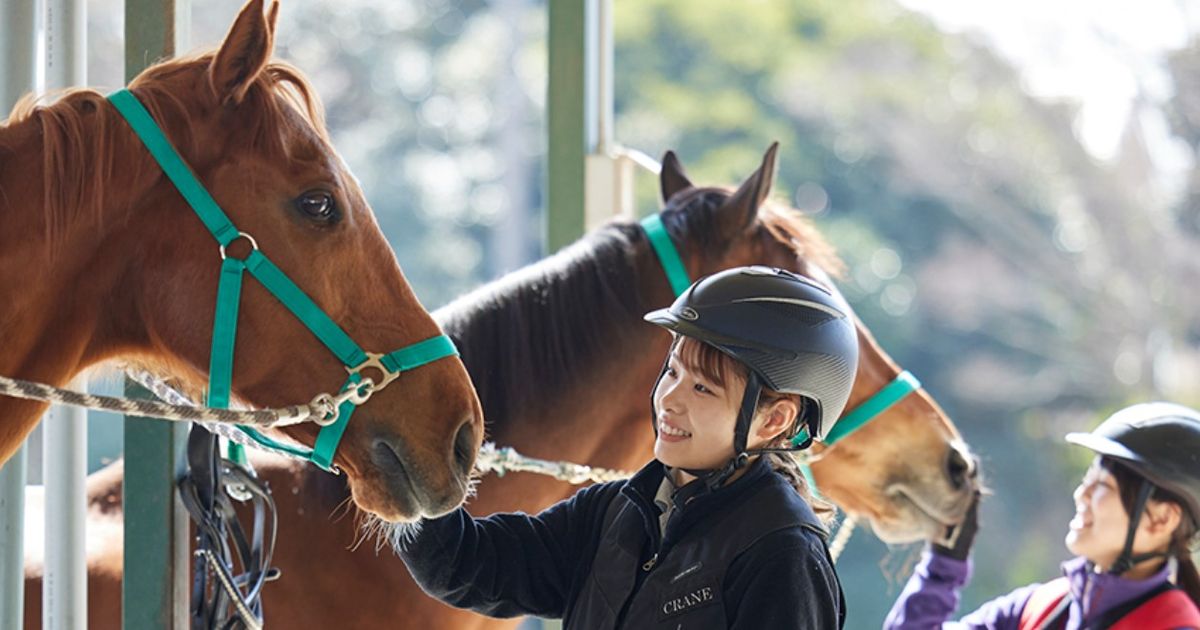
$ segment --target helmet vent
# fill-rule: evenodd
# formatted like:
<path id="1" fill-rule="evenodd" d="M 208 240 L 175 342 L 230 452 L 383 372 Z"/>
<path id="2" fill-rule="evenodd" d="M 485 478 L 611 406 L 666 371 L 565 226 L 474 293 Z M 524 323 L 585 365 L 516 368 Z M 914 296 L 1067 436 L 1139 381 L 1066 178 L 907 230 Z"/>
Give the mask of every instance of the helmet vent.
<path id="1" fill-rule="evenodd" d="M 789 320 L 798 322 L 808 326 L 815 326 L 828 321 L 831 317 L 828 313 L 812 308 L 807 308 L 796 304 L 762 301 L 755 304 L 760 308 L 772 312 Z"/>

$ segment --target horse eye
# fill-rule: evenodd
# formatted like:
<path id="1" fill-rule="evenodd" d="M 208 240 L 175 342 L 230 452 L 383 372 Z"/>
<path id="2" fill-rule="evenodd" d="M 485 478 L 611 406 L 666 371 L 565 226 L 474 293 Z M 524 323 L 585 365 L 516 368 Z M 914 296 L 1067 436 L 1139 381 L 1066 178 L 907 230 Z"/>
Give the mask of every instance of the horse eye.
<path id="1" fill-rule="evenodd" d="M 310 218 L 324 222 L 331 222 L 337 218 L 337 210 L 335 201 L 331 193 L 321 191 L 308 192 L 297 199 L 295 203 L 298 210 Z"/>

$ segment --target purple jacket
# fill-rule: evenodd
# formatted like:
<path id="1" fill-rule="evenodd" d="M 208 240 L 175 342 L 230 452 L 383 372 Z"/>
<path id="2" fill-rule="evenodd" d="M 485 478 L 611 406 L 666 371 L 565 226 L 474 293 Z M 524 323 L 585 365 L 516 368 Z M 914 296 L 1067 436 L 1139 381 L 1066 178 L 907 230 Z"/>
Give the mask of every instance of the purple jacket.
<path id="1" fill-rule="evenodd" d="M 904 629 L 961 628 L 998 630 L 1017 630 L 1022 611 L 1038 584 L 1029 585 L 990 601 L 957 622 L 948 621 L 959 604 L 959 590 L 969 580 L 971 569 L 970 564 L 926 551 L 884 623 L 885 630 Z M 1106 611 L 1148 593 L 1168 579 L 1170 566 L 1166 565 L 1158 572 L 1145 580 L 1128 580 L 1113 575 L 1092 572 L 1085 558 L 1075 558 L 1062 564 L 1063 573 L 1069 580 L 1071 602 L 1066 630 L 1077 630 Z"/>

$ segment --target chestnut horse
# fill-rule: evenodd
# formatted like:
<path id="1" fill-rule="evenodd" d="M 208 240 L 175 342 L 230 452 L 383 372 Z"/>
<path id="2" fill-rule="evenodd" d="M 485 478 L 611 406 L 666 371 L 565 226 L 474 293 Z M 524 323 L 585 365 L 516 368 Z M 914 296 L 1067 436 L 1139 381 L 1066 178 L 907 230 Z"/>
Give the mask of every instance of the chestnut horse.
<path id="1" fill-rule="evenodd" d="M 669 335 L 640 319 L 643 313 L 674 300 L 664 272 L 640 225 L 615 221 L 562 252 L 478 290 L 434 313 L 460 348 L 484 406 L 492 439 L 530 456 L 634 470 L 651 457 L 654 438 L 647 399 L 669 345 Z M 274 490 L 280 522 L 275 559 L 284 576 L 264 590 L 266 620 L 281 627 L 513 628 L 518 621 L 491 619 L 448 607 L 424 595 L 393 555 L 347 550 L 365 533 L 345 512 L 346 488 L 339 480 L 280 458 L 256 455 L 252 461 Z M 869 518 L 877 534 L 889 543 L 936 537 L 961 519 L 976 484 L 966 449 L 956 429 L 926 392 L 917 390 L 835 446 L 821 449 L 812 469 L 823 494 L 853 514 Z M 765 204 L 773 172 L 773 148 L 760 169 L 737 190 L 692 187 L 672 153 L 665 157 L 661 184 L 666 206 L 660 215 L 694 279 L 730 266 L 758 263 L 809 273 L 841 266 L 828 245 L 797 212 Z M 88 541 L 90 628 L 115 628 L 119 618 L 121 558 L 120 463 L 91 476 Z M 474 514 L 519 510 L 536 512 L 574 493 L 575 486 L 526 472 L 484 477 L 469 507 Z M 857 377 L 848 408 L 855 407 L 895 379 L 900 371 L 857 320 L 861 349 Z M 27 546 L 28 628 L 40 613 L 40 550 Z M 25 531 L 38 531 L 33 516 Z"/>
<path id="2" fill-rule="evenodd" d="M 380 353 L 438 337 L 442 332 L 407 283 L 354 177 L 331 147 L 317 99 L 300 71 L 271 59 L 278 4 L 252 0 L 241 11 L 218 51 L 154 65 L 132 80 L 124 99 L 141 104 L 219 207 L 214 211 L 253 239 L 230 232 L 216 240 L 185 201 L 136 134 L 118 100 L 89 89 L 70 90 L 50 105 L 26 98 L 0 127 L 0 327 L 3 334 L 0 375 L 62 386 L 88 367 L 111 360 L 139 363 L 182 379 L 192 392 L 202 390 L 208 371 L 219 277 L 227 243 L 230 257 L 271 261 L 311 298 L 311 305 L 360 353 L 352 339 Z M 392 522 L 445 512 L 462 503 L 483 431 L 481 408 L 462 362 L 451 355 L 403 374 L 353 415 L 331 465 L 346 471 L 353 499 L 361 509 Z M 252 406 L 272 408 L 306 403 L 320 393 L 335 393 L 347 379 L 346 360 L 289 311 L 293 307 L 256 273 L 241 297 L 231 382 L 234 397 Z M 7 460 L 36 424 L 46 404 L 0 396 L 0 463 Z M 308 422 L 283 429 L 289 438 L 311 446 L 320 427 Z"/>

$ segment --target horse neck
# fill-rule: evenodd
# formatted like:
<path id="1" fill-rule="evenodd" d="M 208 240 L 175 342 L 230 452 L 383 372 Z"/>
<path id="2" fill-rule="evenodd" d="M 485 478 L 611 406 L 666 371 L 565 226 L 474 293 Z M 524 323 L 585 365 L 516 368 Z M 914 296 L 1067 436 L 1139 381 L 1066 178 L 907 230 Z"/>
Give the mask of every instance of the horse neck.
<path id="1" fill-rule="evenodd" d="M 115 216 L 113 210 L 130 211 L 137 191 L 149 187 L 148 170 L 141 164 L 122 164 L 122 168 L 106 168 L 107 156 L 90 155 L 89 149 L 112 144 L 112 152 L 134 149 L 105 141 L 96 121 L 103 117 L 95 112 L 79 116 L 80 123 L 50 160 L 45 142 L 52 122 L 44 110 L 0 127 L 0 219 L 6 227 L 0 233 L 0 296 L 0 328 L 5 334 L 5 351 L 0 354 L 0 374 L 62 385 L 110 349 L 96 347 L 93 341 L 121 311 L 120 295 L 129 289 L 128 258 L 136 248 L 136 235 L 128 235 L 127 217 Z M 51 187 L 68 199 L 80 197 L 72 186 L 85 187 L 84 180 L 91 177 L 97 168 L 110 178 L 97 188 L 96 213 L 67 207 L 63 213 L 50 213 L 47 194 Z M 83 161 L 62 170 L 79 174 L 75 181 L 47 181 L 56 160 Z M 72 107 L 70 103 L 60 102 L 47 108 Z"/>
<path id="2" fill-rule="evenodd" d="M 555 419 L 567 404 L 579 397 L 579 388 L 597 390 L 618 386 L 595 379 L 613 372 L 633 371 L 639 361 L 659 364 L 662 358 L 649 352 L 657 335 L 665 348 L 668 336 L 640 318 L 648 309 L 670 303 L 668 284 L 639 227 L 615 223 L 576 243 L 568 249 L 471 294 L 436 312 L 435 317 L 460 346 L 483 403 L 490 434 L 500 440 L 516 422 L 524 428 Z"/>

